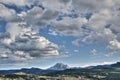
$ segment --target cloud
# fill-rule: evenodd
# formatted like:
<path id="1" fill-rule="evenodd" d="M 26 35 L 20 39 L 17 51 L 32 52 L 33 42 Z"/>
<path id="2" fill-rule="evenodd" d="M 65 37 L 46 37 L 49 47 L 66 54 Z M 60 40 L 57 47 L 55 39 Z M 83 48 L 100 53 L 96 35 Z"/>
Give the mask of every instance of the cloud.
<path id="1" fill-rule="evenodd" d="M 10 9 L 6 7 L 2 4 L 0 4 L 0 8 L 1 12 L 0 10 L 0 16 L 1 20 L 9 21 L 13 22 L 20 21 L 20 19 L 17 15 L 14 9 Z"/>
<path id="2" fill-rule="evenodd" d="M 97 62 L 84 65 L 80 66 L 83 67 L 87 67 L 92 66 L 103 65 L 107 65 L 115 63 L 116 62 L 110 62 L 104 61 L 106 62 Z"/>
<path id="3" fill-rule="evenodd" d="M 34 31 L 29 27 L 24 26 L 24 24 L 20 23 L 7 23 L 6 29 L 7 27 L 7 32 L 6 34 L 4 33 L 0 35 L 0 40 L 1 38 L 0 44 L 1 42 L 0 47 L 0 51 L 2 51 L 2 53 L 0 53 L 0 60 L 2 61 L 0 61 L 2 65 L 5 65 L 5 63 L 7 64 L 11 63 L 11 62 L 15 64 L 21 63 L 25 62 L 23 63 L 28 63 L 28 61 L 30 61 L 34 59 L 38 59 L 47 58 L 55 56 L 59 58 L 60 57 L 65 57 L 64 53 L 63 55 L 60 55 L 59 53 L 57 44 L 55 44 L 51 42 L 44 37 L 39 35 L 38 33 Z M 4 64 L 2 63 L 3 61 L 4 63 Z"/>
<path id="4" fill-rule="evenodd" d="M 91 49 L 91 54 L 94 55 L 98 55 L 97 52 L 96 48 L 95 50 L 94 48 L 92 51 Z"/>
<path id="5" fill-rule="evenodd" d="M 26 52 L 29 52 L 31 56 L 39 57 L 40 56 L 54 55 L 58 55 L 59 53 L 57 51 L 57 45 L 51 42 L 45 38 L 41 36 L 37 36 L 37 34 L 31 33 L 27 32 L 29 33 L 23 34 L 23 36 L 16 38 L 16 39 L 15 43 L 11 44 L 13 45 L 13 49 L 22 50 Z"/>
<path id="6" fill-rule="evenodd" d="M 77 40 L 72 41 L 72 44 L 79 47 L 80 45 L 80 39 L 75 39 Z"/>
<path id="7" fill-rule="evenodd" d="M 27 30 L 29 31 L 27 31 L 23 33 L 23 32 L 15 36 L 15 38 L 13 40 L 9 38 L 5 40 L 12 40 L 8 43 L 7 41 L 5 42 L 4 43 L 4 44 L 0 44 L 1 48 L 0 51 L 2 51 L 1 55 L 0 56 L 2 60 L 4 58 L 5 59 L 7 58 L 9 60 L 16 61 L 20 62 L 18 61 L 25 61 L 29 59 L 40 58 L 44 57 L 55 56 L 59 55 L 58 48 L 59 47 L 55 44 L 46 39 L 45 37 L 39 36 L 34 32 Z M 0 41 L 2 43 L 2 42 L 6 39 Z"/>
<path id="8" fill-rule="evenodd" d="M 24 12 L 24 11 L 19 14 L 18 15 L 22 18 L 22 22 L 23 20 L 29 28 L 30 27 L 34 30 L 39 31 L 39 28 L 44 27 L 49 24 L 52 20 L 55 20 L 55 17 L 56 19 L 59 13 L 56 11 L 48 9 L 43 10 L 41 7 L 35 6 L 34 7 L 26 12 Z"/>
<path id="9" fill-rule="evenodd" d="M 120 42 L 116 40 L 112 40 L 114 41 L 110 41 L 108 47 L 109 48 L 115 51 L 120 51 Z"/>
<path id="10" fill-rule="evenodd" d="M 34 1 L 26 0 L 19 0 L 21 1 L 11 0 L 12 1 L 8 0 L 1 0 L 0 3 L 2 3 L 11 5 L 22 6 L 29 5 L 29 6 L 33 3 L 30 3 Z"/>
<path id="11" fill-rule="evenodd" d="M 57 36 L 58 34 L 56 31 L 49 29 L 49 33 L 48 34 L 50 35 Z"/>
<path id="12" fill-rule="evenodd" d="M 96 31 L 92 31 L 88 36 L 84 37 L 82 41 L 88 43 L 94 43 L 92 42 L 97 43 L 104 43 L 108 44 L 109 42 L 110 41 L 115 39 L 116 37 L 116 35 L 112 33 L 113 32 L 109 29 L 105 29 L 105 28 L 102 30 Z"/>
<path id="13" fill-rule="evenodd" d="M 55 44 L 44 37 L 39 35 L 39 29 L 48 25 L 51 25 L 51 28 L 52 32 L 48 34 L 58 35 L 56 34 L 61 34 L 65 36 L 71 36 L 77 38 L 72 43 L 77 46 L 78 46 L 82 43 L 88 43 L 92 44 L 95 43 L 100 45 L 104 45 L 110 49 L 114 51 L 119 51 L 120 35 L 119 37 L 120 31 L 120 27 L 119 29 L 120 23 L 119 24 L 120 18 L 120 9 L 119 4 L 120 6 L 120 1 L 118 0 L 99 0 L 101 1 L 93 0 L 86 1 L 84 0 L 18 0 L 20 1 L 12 0 L 0 0 L 0 20 L 5 21 L 6 21 L 6 27 L 5 25 L 6 32 L 2 34 L 0 34 L 0 51 L 2 51 L 2 53 L 0 53 L 0 59 L 6 59 L 14 61 L 24 60 L 45 56 L 50 56 L 59 55 L 58 48 L 57 44 Z M 16 10 L 5 6 L 5 4 L 8 5 L 13 5 L 17 7 L 15 8 L 23 8 L 23 6 L 26 6 L 30 9 L 24 10 L 24 9 L 18 13 Z M 71 17 L 72 13 L 76 13 L 77 17 Z M 62 20 L 56 20 L 61 16 L 62 16 Z M 44 7 L 44 9 L 40 7 L 40 6 Z"/>
<path id="14" fill-rule="evenodd" d="M 116 62 L 112 62 L 104 61 L 105 62 L 100 62 L 90 63 L 84 64 L 86 63 L 80 64 L 70 64 L 71 67 L 76 67 L 74 66 L 80 67 L 84 67 L 82 68 L 92 66 L 103 65 L 107 65 L 115 63 Z"/>
<path id="15" fill-rule="evenodd" d="M 74 50 L 74 53 L 79 53 L 81 51 L 77 50 Z"/>
<path id="16" fill-rule="evenodd" d="M 72 0 L 50 0 L 52 1 L 48 0 L 44 0 L 42 3 L 43 6 L 47 9 L 49 9 L 62 12 L 65 13 L 70 13 L 68 12 L 72 10 L 72 8 L 71 4 Z M 53 2 L 54 2 L 54 3 L 53 4 Z M 49 4 L 49 5 L 48 6 L 48 4 Z"/>
<path id="17" fill-rule="evenodd" d="M 0 33 L 0 41 L 1 39 L 10 38 L 10 34 L 8 33 Z"/>
<path id="18" fill-rule="evenodd" d="M 119 1 L 118 0 L 112 1 L 114 0 L 99 0 L 101 1 L 93 0 L 86 1 L 82 0 L 78 0 L 76 1 L 72 0 L 72 4 L 74 9 L 76 9 L 77 12 L 82 13 L 87 13 L 91 12 L 89 13 L 93 12 L 92 13 L 100 11 L 102 9 L 109 9 L 113 7 L 116 7 L 114 6 L 119 4 Z M 101 4 L 102 4 L 102 5 L 101 6 Z"/>
<path id="19" fill-rule="evenodd" d="M 12 0 L 13 2 L 7 0 L 5 1 L 2 0 L 0 4 L 0 7 L 1 11 L 0 16 L 1 20 L 6 21 L 6 26 L 4 26 L 6 30 L 5 30 L 6 32 L 2 34 L 0 34 L 0 51 L 2 51 L 0 54 L 0 60 L 1 64 L 2 62 L 6 63 L 13 62 L 15 63 L 20 62 L 26 62 L 33 59 L 47 57 L 58 56 L 59 54 L 58 48 L 57 44 L 55 44 L 44 37 L 39 35 L 38 31 L 40 30 L 38 29 L 48 24 L 50 20 L 53 20 L 58 14 L 58 12 L 56 11 L 45 9 L 47 10 L 43 10 L 41 7 L 35 6 L 29 10 L 25 11 L 24 10 L 19 13 L 17 13 L 14 9 L 10 9 L 9 7 L 4 6 L 4 4 L 10 5 L 14 5 L 13 4 L 20 7 L 28 4 L 30 5 L 27 0 L 23 0 L 18 2 L 14 0 Z M 25 3 L 26 2 L 28 3 Z"/>
<path id="20" fill-rule="evenodd" d="M 76 18 L 74 19 L 67 17 L 65 18 L 64 19 L 60 21 L 55 21 L 51 23 L 53 24 L 51 24 L 53 29 L 60 32 L 61 34 L 69 36 L 79 36 L 83 34 L 84 33 L 81 28 L 83 24 L 84 24 L 88 21 L 84 18 Z"/>

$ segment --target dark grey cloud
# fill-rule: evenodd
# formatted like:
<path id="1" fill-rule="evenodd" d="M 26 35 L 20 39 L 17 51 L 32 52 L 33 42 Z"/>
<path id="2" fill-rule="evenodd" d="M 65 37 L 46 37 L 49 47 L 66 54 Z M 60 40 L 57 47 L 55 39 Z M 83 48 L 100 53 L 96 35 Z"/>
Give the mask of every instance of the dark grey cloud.
<path id="1" fill-rule="evenodd" d="M 0 33 L 0 39 L 10 38 L 10 34 L 8 33 Z"/>

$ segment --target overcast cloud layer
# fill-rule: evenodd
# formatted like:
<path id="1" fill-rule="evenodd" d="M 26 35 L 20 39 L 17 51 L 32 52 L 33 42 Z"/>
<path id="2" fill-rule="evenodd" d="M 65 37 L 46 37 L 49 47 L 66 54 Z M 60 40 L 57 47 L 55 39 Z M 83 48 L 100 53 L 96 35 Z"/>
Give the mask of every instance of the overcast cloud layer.
<path id="1" fill-rule="evenodd" d="M 59 33 L 65 36 L 72 36 L 78 38 L 72 42 L 74 46 L 78 46 L 82 45 L 79 43 L 91 44 L 95 43 L 101 45 L 105 45 L 105 49 L 112 51 L 114 55 L 114 53 L 119 53 L 120 51 L 120 22 L 120 1 L 118 0 L 91 0 L 87 1 L 83 0 L 0 0 L 0 21 L 5 21 L 6 23 L 5 30 L 7 30 L 3 33 L 0 33 L 0 63 L 5 62 L 7 63 L 11 61 L 16 62 L 18 62 L 30 60 L 37 58 L 48 57 L 55 56 L 59 56 L 60 54 L 58 45 L 53 42 L 50 41 L 43 36 L 42 37 L 39 33 L 39 29 L 40 29 L 49 25 L 51 26 L 52 31 Z M 18 8 L 20 10 L 18 11 L 14 8 L 13 8 L 9 6 L 14 6 Z M 96 54 L 97 50 L 93 49 L 92 54 Z"/>

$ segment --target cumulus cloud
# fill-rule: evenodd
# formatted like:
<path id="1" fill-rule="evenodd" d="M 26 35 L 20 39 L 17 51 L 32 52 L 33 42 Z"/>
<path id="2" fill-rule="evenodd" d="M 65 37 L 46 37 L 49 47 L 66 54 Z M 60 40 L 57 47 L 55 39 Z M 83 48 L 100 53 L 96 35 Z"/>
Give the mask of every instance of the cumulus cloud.
<path id="1" fill-rule="evenodd" d="M 0 3 L 2 3 L 12 5 L 22 6 L 29 5 L 29 7 L 32 3 L 31 2 L 33 1 L 29 0 L 18 0 L 20 1 L 13 0 L 9 1 L 11 0 L 1 0 Z"/>
<path id="2" fill-rule="evenodd" d="M 9 21 L 13 22 L 16 21 L 20 21 L 20 19 L 17 15 L 15 11 L 16 10 L 10 9 L 6 7 L 2 4 L 0 4 L 0 8 L 1 12 L 0 10 L 0 16 L 1 20 Z"/>
<path id="3" fill-rule="evenodd" d="M 98 1 L 94 0 L 86 1 L 82 0 L 72 1 L 71 5 L 73 10 L 74 8 L 76 12 L 79 16 L 78 17 L 74 19 L 69 17 L 64 17 L 62 20 L 58 21 L 52 23 L 53 28 L 61 33 L 61 34 L 69 36 L 74 36 L 78 38 L 77 40 L 73 41 L 73 45 L 74 43 L 76 46 L 80 45 L 80 43 L 81 41 L 85 43 L 91 43 L 89 44 L 96 43 L 102 45 L 110 45 L 108 44 L 112 42 L 111 41 L 115 40 L 119 42 L 119 28 L 118 26 L 120 25 L 118 21 L 119 21 L 120 17 L 119 13 L 120 2 L 118 0 L 112 1 L 114 0 L 102 0 Z M 90 17 L 89 19 L 85 16 L 89 16 Z M 91 16 L 87 14 L 92 14 Z M 79 39 L 79 44 L 78 42 Z"/>
<path id="4" fill-rule="evenodd" d="M 50 23 L 50 21 L 55 20 L 57 17 L 59 13 L 56 11 L 50 9 L 46 9 L 44 10 L 40 7 L 36 6 L 26 12 L 24 12 L 24 11 L 18 14 L 19 17 L 21 17 L 23 23 L 24 21 L 28 27 L 32 27 L 33 30 L 39 31 L 39 28 L 44 27 Z"/>
<path id="5" fill-rule="evenodd" d="M 120 18 L 120 1 L 118 0 L 91 0 L 87 1 L 83 0 L 18 0 L 20 1 L 12 0 L 0 0 L 0 20 L 5 21 L 7 22 L 5 27 L 6 31 L 5 33 L 1 34 L 0 35 L 0 51 L 2 51 L 2 53 L 0 53 L 0 59 L 10 59 L 14 61 L 14 58 L 16 61 L 20 59 L 21 60 L 31 59 L 37 57 L 48 56 L 57 55 L 59 54 L 58 50 L 58 46 L 52 42 L 51 42 L 44 37 L 39 35 L 39 29 L 48 25 L 51 25 L 51 29 L 53 33 L 49 34 L 57 35 L 56 33 L 61 34 L 67 36 L 72 36 L 76 38 L 78 38 L 72 42 L 74 45 L 79 46 L 81 42 L 86 43 L 96 43 L 100 45 L 104 44 L 110 49 L 119 51 L 120 35 L 119 37 L 120 31 L 120 27 L 119 29 L 120 23 L 119 24 Z M 22 9 L 19 13 L 15 10 L 5 6 L 6 5 L 13 5 L 17 7 L 15 8 L 22 8 L 26 6 L 30 8 L 27 10 Z M 77 15 L 77 17 L 71 17 L 72 13 L 78 14 Z M 62 19 L 60 20 L 56 20 L 58 19 L 62 14 Z M 39 7 L 42 6 L 43 8 Z M 93 52 L 95 52 L 94 49 Z"/>
<path id="6" fill-rule="evenodd" d="M 71 4 L 72 0 L 50 0 L 52 1 L 48 0 L 44 0 L 42 3 L 45 8 L 48 9 L 55 10 L 56 11 L 60 11 L 64 13 L 70 13 L 68 12 L 72 10 L 72 8 Z M 53 4 L 53 2 L 54 2 L 54 3 Z M 49 4 L 49 5 L 48 6 L 48 4 Z"/>
<path id="7" fill-rule="evenodd" d="M 55 30 L 60 32 L 60 33 L 64 35 L 75 36 L 79 36 L 83 34 L 84 33 L 81 28 L 83 27 L 81 26 L 87 22 L 88 21 L 84 18 L 76 18 L 74 19 L 68 17 L 64 18 L 64 19 L 60 21 L 56 21 L 55 23 L 55 21 L 51 23 L 53 24 L 51 24 L 53 29 L 55 29 Z"/>
<path id="8" fill-rule="evenodd" d="M 39 28 L 44 26 L 51 20 L 55 18 L 58 14 L 58 12 L 53 10 L 49 10 L 47 9 L 43 10 L 41 7 L 35 6 L 29 10 L 25 11 L 24 10 L 19 13 L 16 12 L 16 10 L 10 8 L 5 6 L 4 4 L 11 5 L 15 5 L 20 7 L 23 6 L 27 5 L 28 7 L 28 4 L 31 5 L 28 0 L 24 0 L 17 2 L 16 0 L 12 0 L 12 2 L 8 0 L 4 1 L 5 0 L 1 0 L 0 3 L 0 7 L 1 11 L 0 16 L 0 20 L 5 21 L 7 22 L 5 27 L 6 31 L 5 29 L 6 32 L 2 34 L 0 34 L 0 51 L 2 51 L 0 54 L 0 59 L 1 61 L 6 63 L 13 62 L 18 62 L 30 60 L 37 58 L 48 57 L 53 56 L 57 56 L 59 55 L 58 48 L 57 44 L 55 44 L 51 42 L 44 37 L 39 35 L 38 30 L 39 32 Z"/>
<path id="9" fill-rule="evenodd" d="M 109 42 L 110 41 L 115 39 L 116 37 L 116 35 L 112 33 L 113 32 L 109 29 L 105 29 L 97 31 L 92 31 L 88 36 L 84 37 L 82 41 L 88 43 L 94 43 L 92 42 L 97 43 L 104 43 L 108 44 Z"/>
<path id="10" fill-rule="evenodd" d="M 16 37 L 15 42 L 11 43 L 11 47 L 10 48 L 16 51 L 16 50 L 20 50 L 21 51 L 30 53 L 30 56 L 37 57 L 41 56 L 54 55 L 58 55 L 57 49 L 57 45 L 49 41 L 45 38 L 41 36 L 37 36 L 37 35 L 33 33 L 28 32 L 24 34 Z"/>
<path id="11" fill-rule="evenodd" d="M 40 58 L 42 57 L 55 56 L 59 55 L 58 48 L 59 47 L 55 44 L 51 42 L 44 37 L 40 36 L 37 35 L 36 32 L 32 32 L 32 31 L 28 29 L 29 30 L 25 32 L 23 31 L 17 35 L 16 35 L 14 39 L 12 39 L 5 35 L 5 34 L 0 37 L 2 38 L 3 40 L 0 41 L 1 43 L 0 45 L 1 49 L 0 49 L 2 52 L 0 55 L 1 59 L 5 59 L 7 58 L 9 60 L 16 61 L 20 62 L 18 61 L 25 61 L 29 59 Z M 4 38 L 2 36 L 7 37 L 4 39 L 3 39 Z"/>
<path id="12" fill-rule="evenodd" d="M 112 40 L 114 41 L 110 41 L 108 47 L 113 50 L 118 51 L 120 51 L 120 42 L 116 40 Z"/>

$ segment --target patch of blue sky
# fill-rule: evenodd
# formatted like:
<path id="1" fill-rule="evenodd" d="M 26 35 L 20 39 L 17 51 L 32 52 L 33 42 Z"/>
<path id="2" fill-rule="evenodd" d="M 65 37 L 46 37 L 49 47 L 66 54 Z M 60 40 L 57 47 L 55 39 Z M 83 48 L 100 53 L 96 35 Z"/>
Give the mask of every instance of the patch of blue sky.
<path id="1" fill-rule="evenodd" d="M 54 35 L 47 34 L 49 33 L 50 26 L 47 26 L 47 27 L 40 29 L 40 35 L 45 37 L 52 42 L 60 46 L 63 45 L 67 47 L 69 53 L 70 52 L 71 53 L 72 52 L 77 49 L 76 48 L 76 47 L 72 45 L 72 43 L 71 42 L 76 39 L 78 39 L 76 37 L 68 36 L 66 36 L 62 35 L 62 36 L 58 34 L 59 35 L 54 36 Z M 79 49 L 79 48 L 78 47 L 78 49 Z"/>
<path id="2" fill-rule="evenodd" d="M 5 27 L 6 25 L 6 21 L 0 20 L 0 33 L 4 33 L 6 31 Z"/>
<path id="3" fill-rule="evenodd" d="M 87 20 L 88 18 L 88 20 L 92 17 L 93 13 L 86 13 L 85 16 Z"/>

